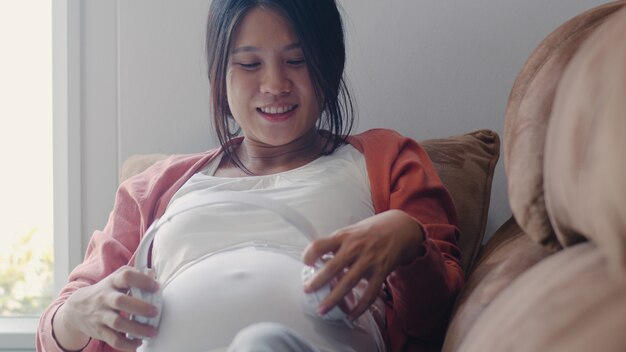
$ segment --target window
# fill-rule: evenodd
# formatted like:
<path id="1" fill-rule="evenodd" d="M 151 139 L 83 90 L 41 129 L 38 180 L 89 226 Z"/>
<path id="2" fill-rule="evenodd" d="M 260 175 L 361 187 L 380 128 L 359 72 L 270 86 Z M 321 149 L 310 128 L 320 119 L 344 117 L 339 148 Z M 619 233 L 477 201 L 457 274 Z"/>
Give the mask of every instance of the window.
<path id="1" fill-rule="evenodd" d="M 81 257 L 80 240 L 79 202 L 80 168 L 78 110 L 78 65 L 79 2 L 74 0 L 44 0 L 20 1 L 0 1 L 0 41 L 3 46 L 2 64 L 0 68 L 0 92 L 3 102 L 0 106 L 0 147 L 3 151 L 3 170 L 0 174 L 2 226 L 0 232 L 0 350 L 35 349 L 34 335 L 40 313 L 57 294 L 72 267 L 78 263 Z"/>
<path id="2" fill-rule="evenodd" d="M 0 132 L 0 150 L 4 151 L 4 172 L 0 173 L 0 187 L 3 198 L 0 208 L 3 218 L 0 236 L 0 316 L 38 315 L 49 303 L 53 294 L 53 264 L 52 131 L 52 62 L 51 39 L 49 32 L 51 25 L 51 2 L 41 1 L 36 8 L 28 2 L 0 2 L 0 41 L 4 45 L 3 63 L 0 67 L 0 94 L 3 98 L 0 110 L 4 125 Z"/>

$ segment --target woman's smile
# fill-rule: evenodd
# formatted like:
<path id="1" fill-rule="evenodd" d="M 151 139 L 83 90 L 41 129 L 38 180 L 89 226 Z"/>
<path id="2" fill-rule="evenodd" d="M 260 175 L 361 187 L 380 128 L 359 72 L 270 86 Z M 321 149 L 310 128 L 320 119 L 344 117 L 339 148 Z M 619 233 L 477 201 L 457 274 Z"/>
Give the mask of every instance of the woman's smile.
<path id="1" fill-rule="evenodd" d="M 298 105 L 284 104 L 278 105 L 273 105 L 261 107 L 257 108 L 257 111 L 262 117 L 271 122 L 281 122 L 286 120 L 292 117 L 296 112 Z"/>

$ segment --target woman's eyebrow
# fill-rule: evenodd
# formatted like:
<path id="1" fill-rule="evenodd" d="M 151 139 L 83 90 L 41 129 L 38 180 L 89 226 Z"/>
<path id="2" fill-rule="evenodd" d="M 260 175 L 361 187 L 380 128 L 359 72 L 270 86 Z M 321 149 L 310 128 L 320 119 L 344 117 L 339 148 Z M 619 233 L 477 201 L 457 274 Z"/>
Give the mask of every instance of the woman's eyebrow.
<path id="1" fill-rule="evenodd" d="M 261 51 L 261 48 L 253 46 L 241 46 L 234 48 L 231 52 L 231 54 L 236 54 L 246 52 L 257 52 Z M 293 43 L 288 45 L 287 45 L 282 48 L 282 51 L 289 51 L 291 50 L 300 49 L 301 47 L 299 43 Z"/>
<path id="2" fill-rule="evenodd" d="M 293 43 L 288 45 L 283 48 L 283 51 L 287 51 L 291 50 L 300 49 L 301 47 L 299 43 Z"/>
<path id="3" fill-rule="evenodd" d="M 231 52 L 231 54 L 236 54 L 246 52 L 257 52 L 261 50 L 257 47 L 249 46 L 242 46 L 240 47 L 234 48 Z"/>

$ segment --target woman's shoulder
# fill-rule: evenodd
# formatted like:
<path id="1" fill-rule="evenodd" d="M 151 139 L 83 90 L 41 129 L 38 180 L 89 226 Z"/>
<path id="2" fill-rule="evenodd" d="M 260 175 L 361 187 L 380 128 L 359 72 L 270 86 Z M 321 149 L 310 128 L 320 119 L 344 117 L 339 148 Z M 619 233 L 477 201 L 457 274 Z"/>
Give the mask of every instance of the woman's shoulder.
<path id="1" fill-rule="evenodd" d="M 204 152 L 185 154 L 152 154 L 130 158 L 125 164 L 123 169 L 132 169 L 132 171 L 123 171 L 123 177 L 121 187 L 134 191 L 156 188 L 160 183 L 164 185 L 173 183 L 189 174 L 191 174 L 214 158 L 219 153 L 219 149 L 212 149 Z"/>
<path id="2" fill-rule="evenodd" d="M 395 130 L 382 128 L 374 128 L 348 137 L 347 141 L 357 149 L 363 153 L 368 153 L 373 151 L 387 153 L 397 153 L 401 150 L 408 144 L 417 146 L 418 144 L 414 139 L 405 136 Z"/>
<path id="3" fill-rule="evenodd" d="M 128 158 L 125 162 L 122 168 L 122 180 L 141 175 L 152 179 L 155 175 L 172 170 L 181 169 L 185 169 L 194 165 L 199 161 L 210 159 L 220 151 L 217 148 L 202 152 L 186 154 L 163 154 L 165 153 L 135 155 Z"/>
<path id="4" fill-rule="evenodd" d="M 402 138 L 406 138 L 398 132 L 392 129 L 382 128 L 373 128 L 352 136 L 350 137 L 360 139 L 380 138 L 397 139 Z"/>
<path id="5" fill-rule="evenodd" d="M 143 170 L 123 181 L 118 188 L 116 198 L 125 206 L 129 206 L 130 203 L 134 203 L 140 208 L 142 208 L 141 214 L 156 214 L 157 218 L 165 208 L 161 205 L 166 205 L 169 199 L 177 189 L 199 169 L 204 165 L 212 160 L 214 156 L 218 154 L 218 148 L 204 152 L 189 154 L 180 154 L 162 155 L 155 161 Z M 151 223 L 151 219 L 147 219 L 147 224 Z"/>

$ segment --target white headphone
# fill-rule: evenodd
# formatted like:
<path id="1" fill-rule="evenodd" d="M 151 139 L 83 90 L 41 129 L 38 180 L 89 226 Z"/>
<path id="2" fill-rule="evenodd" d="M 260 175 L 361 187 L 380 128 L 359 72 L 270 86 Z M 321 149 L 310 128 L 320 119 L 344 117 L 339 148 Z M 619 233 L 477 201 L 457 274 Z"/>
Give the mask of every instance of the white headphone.
<path id="1" fill-rule="evenodd" d="M 185 206 L 166 216 L 155 220 L 147 230 L 138 247 L 135 254 L 135 267 L 143 272 L 149 269 L 148 258 L 151 243 L 160 227 L 172 220 L 176 216 L 193 209 L 219 203 L 236 203 L 250 205 L 269 210 L 277 214 L 297 229 L 310 241 L 322 238 L 316 231 L 314 226 L 299 212 L 275 200 L 260 195 L 236 192 L 210 192 L 208 196 L 196 199 Z M 157 306 L 159 312 L 157 317 L 151 318 L 140 316 L 130 316 L 133 320 L 156 327 L 158 327 L 161 315 L 162 301 L 162 295 L 161 290 L 155 293 L 143 291 L 137 288 L 131 288 L 129 294 Z M 330 292 L 332 288 L 330 283 L 312 293 L 307 295 L 307 304 L 311 305 L 308 309 L 315 311 L 316 307 Z M 321 318 L 327 320 L 344 322 L 349 326 L 353 325 L 347 318 L 347 314 L 339 306 L 335 307 Z M 307 280 L 315 274 L 323 265 L 323 261 L 319 260 L 313 267 L 305 267 L 302 272 L 302 281 Z M 346 299 L 345 305 L 348 310 L 354 305 L 353 299 Z"/>

